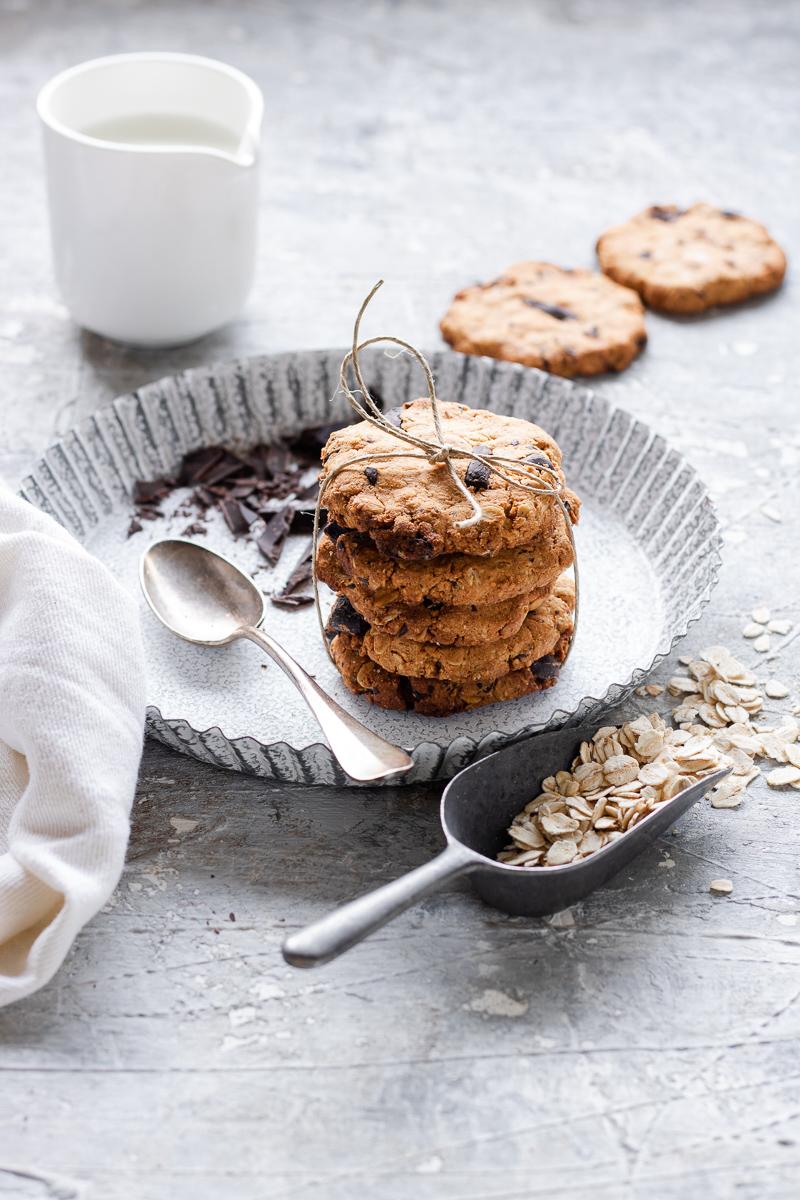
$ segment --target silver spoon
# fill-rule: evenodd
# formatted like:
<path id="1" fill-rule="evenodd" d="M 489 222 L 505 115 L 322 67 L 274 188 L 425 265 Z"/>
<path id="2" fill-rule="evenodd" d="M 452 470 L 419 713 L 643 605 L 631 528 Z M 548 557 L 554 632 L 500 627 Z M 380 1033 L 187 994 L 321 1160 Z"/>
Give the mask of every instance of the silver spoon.
<path id="1" fill-rule="evenodd" d="M 294 967 L 314 967 L 337 957 L 415 903 L 461 874 L 469 874 L 479 895 L 491 905 L 511 915 L 540 916 L 561 910 L 584 898 L 627 865 L 662 834 L 703 795 L 729 774 L 730 768 L 716 770 L 657 807 L 622 836 L 584 859 L 562 866 L 523 868 L 497 862 L 496 854 L 507 841 L 507 827 L 526 800 L 536 794 L 538 781 L 562 768 L 573 757 L 582 740 L 592 737 L 598 722 L 539 735 L 500 750 L 459 773 L 447 786 L 441 799 L 440 818 L 447 845 L 436 858 L 372 892 L 341 906 L 307 927 L 288 935 L 283 946 L 283 958 Z"/>
<path id="2" fill-rule="evenodd" d="M 281 646 L 260 627 L 264 616 L 264 598 L 251 579 L 225 557 L 197 544 L 183 539 L 166 539 L 154 543 L 143 554 L 140 565 L 140 581 L 145 598 L 154 615 L 172 632 L 191 643 L 206 646 L 224 646 L 240 638 L 250 639 L 263 649 L 293 682 L 317 720 L 336 759 L 351 778 L 364 782 L 387 778 L 409 771 L 414 764 L 410 754 L 366 728 L 331 698 Z"/>

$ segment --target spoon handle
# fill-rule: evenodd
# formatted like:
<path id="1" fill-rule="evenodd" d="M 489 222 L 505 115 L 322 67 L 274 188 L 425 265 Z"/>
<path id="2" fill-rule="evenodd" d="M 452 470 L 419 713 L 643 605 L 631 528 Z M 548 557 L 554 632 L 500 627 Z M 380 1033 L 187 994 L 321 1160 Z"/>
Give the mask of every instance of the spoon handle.
<path id="1" fill-rule="evenodd" d="M 327 695 L 294 659 L 272 638 L 259 627 L 243 627 L 240 634 L 256 643 L 276 662 L 295 685 L 316 718 L 334 755 L 346 773 L 355 780 L 366 782 L 385 778 L 408 771 L 413 765 L 413 760 L 407 752 L 371 731 L 343 709 L 334 699 Z"/>
<path id="2" fill-rule="evenodd" d="M 321 965 L 337 957 L 428 894 L 440 888 L 449 880 L 475 867 L 474 856 L 461 846 L 451 844 L 434 859 L 370 893 L 345 904 L 326 916 L 286 938 L 282 948 L 283 958 L 292 966 L 305 968 Z"/>

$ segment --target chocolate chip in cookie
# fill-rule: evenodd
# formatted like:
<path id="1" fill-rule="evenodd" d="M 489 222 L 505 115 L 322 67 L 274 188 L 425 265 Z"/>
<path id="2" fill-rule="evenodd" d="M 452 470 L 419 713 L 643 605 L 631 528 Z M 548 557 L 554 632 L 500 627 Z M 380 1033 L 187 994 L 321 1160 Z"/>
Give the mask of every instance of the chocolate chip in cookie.
<path id="1" fill-rule="evenodd" d="M 464 478 L 465 484 L 470 488 L 477 491 L 484 490 L 489 487 L 491 474 L 490 470 L 485 464 L 477 462 L 471 462 L 467 468 Z"/>

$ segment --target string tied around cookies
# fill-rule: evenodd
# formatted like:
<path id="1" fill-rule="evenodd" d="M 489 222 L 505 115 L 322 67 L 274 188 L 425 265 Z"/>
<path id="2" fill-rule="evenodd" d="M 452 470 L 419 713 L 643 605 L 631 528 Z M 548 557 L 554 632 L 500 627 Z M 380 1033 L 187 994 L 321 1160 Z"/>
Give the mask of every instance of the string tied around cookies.
<path id="1" fill-rule="evenodd" d="M 369 451 L 351 457 L 328 470 L 320 484 L 314 515 L 312 542 L 312 582 L 316 612 L 324 643 L 330 656 L 319 595 L 319 584 L 316 568 L 316 549 L 320 531 L 320 518 L 326 490 L 339 474 L 361 463 L 374 463 L 399 458 L 427 459 L 432 465 L 445 467 L 454 486 L 471 508 L 470 515 L 455 523 L 460 529 L 475 526 L 486 518 L 479 499 L 468 487 L 456 469 L 455 462 L 461 460 L 479 463 L 514 487 L 532 494 L 553 496 L 561 511 L 572 550 L 575 597 L 573 632 L 568 653 L 571 649 L 577 627 L 579 604 L 579 586 L 577 554 L 569 509 L 563 495 L 564 485 L 555 468 L 542 462 L 528 462 L 449 443 L 445 440 L 435 383 L 430 365 L 420 351 L 409 343 L 393 335 L 382 335 L 359 341 L 361 322 L 367 308 L 384 281 L 379 279 L 362 302 L 354 323 L 352 345 L 341 362 L 338 388 L 332 400 L 341 392 L 359 417 L 410 448 L 391 451 Z M 379 344 L 389 344 L 414 357 L 424 375 L 434 428 L 435 442 L 390 422 L 372 397 L 361 370 L 360 355 L 364 349 Z M 351 368 L 356 386 L 352 388 L 347 376 Z"/>

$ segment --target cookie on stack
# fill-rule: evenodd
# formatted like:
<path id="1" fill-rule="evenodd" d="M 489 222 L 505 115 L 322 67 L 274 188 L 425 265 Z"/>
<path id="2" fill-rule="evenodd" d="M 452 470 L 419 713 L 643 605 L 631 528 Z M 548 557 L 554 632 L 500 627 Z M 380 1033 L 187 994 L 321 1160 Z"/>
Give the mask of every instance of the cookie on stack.
<path id="1" fill-rule="evenodd" d="M 525 695 L 554 685 L 573 629 L 574 588 L 563 573 L 572 563 L 572 547 L 561 507 L 553 495 L 516 488 L 479 461 L 454 459 L 455 470 L 482 506 L 482 520 L 463 527 L 472 510 L 455 487 L 446 465 L 420 457 L 379 458 L 407 448 L 392 434 L 365 421 L 333 433 L 322 453 L 323 502 L 329 518 L 316 549 L 316 575 L 338 594 L 326 628 L 332 656 L 349 689 L 383 707 L 441 716 Z M 545 486 L 563 478 L 560 449 L 549 435 L 531 422 L 453 403 L 438 403 L 445 444 L 532 464 Z M 389 424 L 436 443 L 430 401 L 419 398 L 385 414 Z M 562 494 L 572 521 L 577 522 L 580 504 L 566 487 Z"/>

